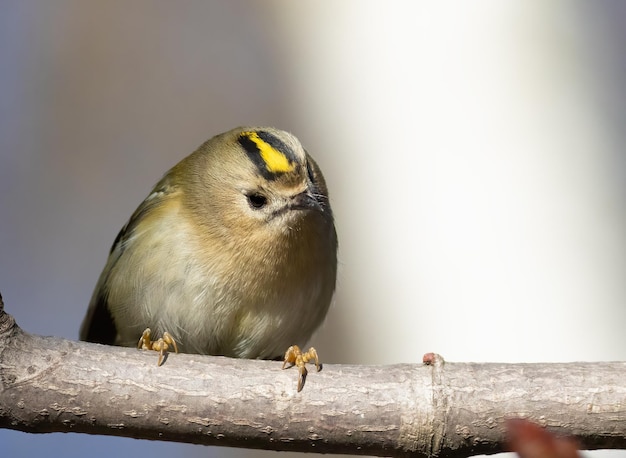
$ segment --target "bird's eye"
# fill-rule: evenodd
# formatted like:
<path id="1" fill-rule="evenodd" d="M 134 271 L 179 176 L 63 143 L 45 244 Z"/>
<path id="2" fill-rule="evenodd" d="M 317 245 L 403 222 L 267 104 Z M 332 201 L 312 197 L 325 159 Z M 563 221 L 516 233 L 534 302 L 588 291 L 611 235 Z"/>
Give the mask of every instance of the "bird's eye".
<path id="1" fill-rule="evenodd" d="M 267 203 L 267 198 L 266 196 L 262 194 L 257 192 L 255 192 L 248 194 L 247 197 L 249 204 L 252 208 L 259 209 L 264 207 Z"/>

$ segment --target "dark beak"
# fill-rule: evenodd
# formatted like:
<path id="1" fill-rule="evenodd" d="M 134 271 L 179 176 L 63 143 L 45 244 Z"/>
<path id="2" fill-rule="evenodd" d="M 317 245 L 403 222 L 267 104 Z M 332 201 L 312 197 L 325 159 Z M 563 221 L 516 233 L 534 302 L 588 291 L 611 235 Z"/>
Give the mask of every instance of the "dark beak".
<path id="1" fill-rule="evenodd" d="M 316 210 L 323 211 L 323 207 L 322 203 L 317 200 L 313 195 L 306 191 L 293 196 L 290 206 L 291 209 Z"/>

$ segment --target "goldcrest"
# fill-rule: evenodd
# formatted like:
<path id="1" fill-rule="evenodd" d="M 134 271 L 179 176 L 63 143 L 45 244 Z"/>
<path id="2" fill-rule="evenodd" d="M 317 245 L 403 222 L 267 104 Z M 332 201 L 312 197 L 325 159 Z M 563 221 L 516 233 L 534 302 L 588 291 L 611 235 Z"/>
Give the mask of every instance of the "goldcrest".
<path id="1" fill-rule="evenodd" d="M 108 260 L 98 281 L 80 331 L 81 340 L 107 344 L 149 347 L 162 353 L 173 345 L 184 352 L 246 358 L 277 359 L 285 355 L 285 363 L 297 363 L 301 373 L 299 389 L 306 373 L 304 362 L 318 357 L 315 351 L 301 352 L 298 347 L 306 343 L 325 318 L 335 289 L 337 264 L 337 238 L 325 180 L 317 164 L 292 134 L 272 128 L 241 127 L 213 137 L 167 172 L 137 209 L 115 239 Z"/>

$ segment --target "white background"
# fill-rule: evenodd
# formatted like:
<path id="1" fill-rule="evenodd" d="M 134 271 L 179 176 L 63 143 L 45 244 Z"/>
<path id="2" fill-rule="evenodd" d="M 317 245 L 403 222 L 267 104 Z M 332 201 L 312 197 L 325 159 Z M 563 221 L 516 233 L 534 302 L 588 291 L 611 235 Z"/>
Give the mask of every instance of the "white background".
<path id="1" fill-rule="evenodd" d="M 238 125 L 271 125 L 294 132 L 319 162 L 329 183 L 340 241 L 340 274 L 335 302 L 322 329 L 311 339 L 326 363 L 383 364 L 420 361 L 423 353 L 434 350 L 452 361 L 577 361 L 626 360 L 626 156 L 624 152 L 626 115 L 625 3 L 613 2 L 478 1 L 474 2 L 387 1 L 257 2 L 156 1 L 2 0 L 0 4 L 0 288 L 9 313 L 29 332 L 75 338 L 95 283 L 116 233 L 160 176 L 210 136 Z M 152 456 L 269 456 L 273 453 L 63 434 L 36 436 L 0 429 L 0 447 L 11 457 L 42 455 L 71 457 Z M 626 456 L 626 452 L 588 453 L 588 456 Z"/>

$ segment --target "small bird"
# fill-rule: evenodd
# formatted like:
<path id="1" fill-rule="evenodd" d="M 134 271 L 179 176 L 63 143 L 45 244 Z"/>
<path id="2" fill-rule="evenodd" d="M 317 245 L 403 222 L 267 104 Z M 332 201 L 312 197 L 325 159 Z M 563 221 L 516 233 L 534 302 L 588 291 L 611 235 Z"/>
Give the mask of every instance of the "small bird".
<path id="1" fill-rule="evenodd" d="M 317 164 L 292 134 L 274 128 L 240 127 L 211 138 L 167 172 L 133 214 L 116 238 L 96 286 L 80 331 L 80 339 L 105 344 L 140 347 L 159 351 L 159 366 L 170 346 L 182 352 L 257 359 L 284 359 L 283 366 L 295 364 L 299 369 L 298 392 L 302 389 L 306 375 L 305 363 L 313 359 L 319 371 L 318 355 L 313 347 L 307 353 L 300 350 L 325 318 L 335 289 L 337 265 L 337 237 L 325 180 Z"/>

